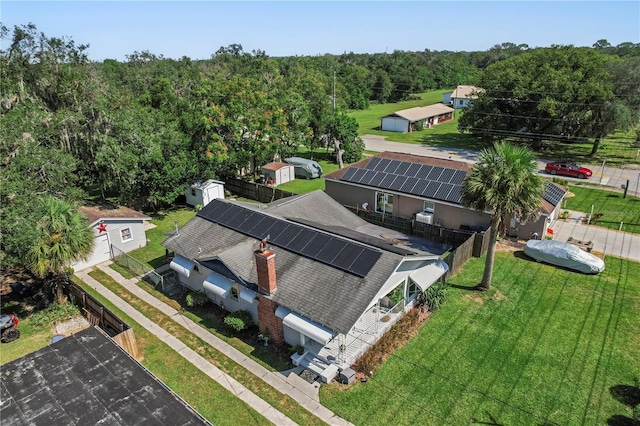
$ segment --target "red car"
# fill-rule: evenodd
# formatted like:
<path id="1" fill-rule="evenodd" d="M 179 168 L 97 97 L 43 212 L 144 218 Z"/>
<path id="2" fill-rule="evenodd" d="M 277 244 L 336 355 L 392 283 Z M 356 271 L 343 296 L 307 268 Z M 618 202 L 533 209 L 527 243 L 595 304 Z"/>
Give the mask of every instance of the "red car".
<path id="1" fill-rule="evenodd" d="M 574 163 L 567 163 L 557 162 L 555 163 L 547 163 L 545 169 L 546 172 L 555 175 L 562 175 L 584 179 L 590 178 L 593 175 L 591 170 Z"/>

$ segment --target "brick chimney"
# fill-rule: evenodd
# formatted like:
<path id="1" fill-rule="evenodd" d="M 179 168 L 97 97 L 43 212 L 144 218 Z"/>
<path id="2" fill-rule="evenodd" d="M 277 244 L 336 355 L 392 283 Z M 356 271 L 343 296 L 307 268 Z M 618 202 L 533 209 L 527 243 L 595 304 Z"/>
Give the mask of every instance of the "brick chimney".
<path id="1" fill-rule="evenodd" d="M 260 249 L 254 252 L 256 264 L 258 280 L 258 288 L 263 294 L 259 295 L 258 316 L 258 325 L 261 333 L 269 333 L 271 343 L 279 346 L 284 343 L 284 336 L 282 320 L 275 315 L 275 311 L 279 305 L 270 298 L 277 291 L 275 264 L 275 253 L 265 248 L 266 244 L 265 239 L 261 244 Z"/>
<path id="2" fill-rule="evenodd" d="M 258 283 L 258 287 L 260 291 L 269 295 L 274 295 L 277 289 L 275 263 L 275 253 L 267 249 L 262 249 L 254 252 L 257 270 Z"/>

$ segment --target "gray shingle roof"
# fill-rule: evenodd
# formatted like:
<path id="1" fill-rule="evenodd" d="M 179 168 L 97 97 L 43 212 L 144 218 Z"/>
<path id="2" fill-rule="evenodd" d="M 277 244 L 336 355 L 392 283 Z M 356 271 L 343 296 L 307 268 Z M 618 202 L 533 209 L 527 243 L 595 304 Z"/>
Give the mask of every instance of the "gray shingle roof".
<path id="1" fill-rule="evenodd" d="M 278 303 L 340 333 L 346 333 L 350 330 L 403 258 L 403 256 L 383 250 L 382 255 L 365 277 L 360 277 L 278 247 L 270 247 L 276 254 L 277 293 L 272 298 Z M 164 246 L 185 257 L 197 260 L 216 256 L 233 272 L 247 282 L 257 283 L 257 275 L 254 260 L 254 252 L 259 246 L 258 240 L 222 226 L 201 217 L 196 217 L 179 230 L 179 235 L 172 236 L 163 242 Z M 350 212 L 322 191 L 277 201 L 267 205 L 255 205 L 249 206 L 276 217 L 293 216 L 328 225 L 340 224 L 353 230 L 368 223 Z"/>

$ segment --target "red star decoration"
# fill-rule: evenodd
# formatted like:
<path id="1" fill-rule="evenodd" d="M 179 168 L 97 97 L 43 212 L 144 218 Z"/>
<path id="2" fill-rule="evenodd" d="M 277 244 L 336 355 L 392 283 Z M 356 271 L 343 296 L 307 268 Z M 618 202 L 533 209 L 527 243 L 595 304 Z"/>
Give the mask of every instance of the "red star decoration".
<path id="1" fill-rule="evenodd" d="M 107 225 L 103 223 L 100 223 L 98 227 L 99 234 L 103 232 L 106 232 L 106 229 Z"/>

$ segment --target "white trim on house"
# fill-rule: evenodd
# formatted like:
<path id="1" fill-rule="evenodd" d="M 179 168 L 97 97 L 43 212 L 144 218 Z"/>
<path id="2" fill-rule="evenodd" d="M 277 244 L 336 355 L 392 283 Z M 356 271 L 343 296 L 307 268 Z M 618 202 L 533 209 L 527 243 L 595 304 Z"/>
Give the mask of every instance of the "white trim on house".
<path id="1" fill-rule="evenodd" d="M 208 276 L 203 282 L 203 286 L 206 293 L 210 292 L 224 299 L 230 292 L 233 286 L 233 281 L 232 281 L 221 275 L 214 272 Z"/>
<path id="2" fill-rule="evenodd" d="M 434 260 L 431 264 L 422 267 L 412 272 L 409 276 L 420 288 L 423 292 L 441 278 L 449 269 L 448 264 L 441 260 Z"/>
<path id="3" fill-rule="evenodd" d="M 305 317 L 294 312 L 289 312 L 283 319 L 283 325 L 285 325 L 324 345 L 332 339 L 334 334 L 333 331 Z"/>
<path id="4" fill-rule="evenodd" d="M 170 268 L 179 273 L 189 278 L 191 272 L 195 266 L 194 262 L 182 256 L 176 254 L 174 258 L 170 264 Z"/>

